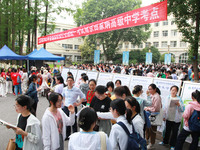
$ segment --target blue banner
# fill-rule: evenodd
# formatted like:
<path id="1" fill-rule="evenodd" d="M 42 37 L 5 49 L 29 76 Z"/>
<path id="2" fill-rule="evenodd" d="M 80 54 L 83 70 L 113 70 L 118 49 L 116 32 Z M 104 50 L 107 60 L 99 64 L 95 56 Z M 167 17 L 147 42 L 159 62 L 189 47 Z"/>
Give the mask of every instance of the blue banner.
<path id="1" fill-rule="evenodd" d="M 94 64 L 99 64 L 100 62 L 100 50 L 94 50 Z"/>
<path id="2" fill-rule="evenodd" d="M 152 64 L 152 54 L 153 53 L 150 52 L 146 53 L 146 64 Z"/>
<path id="3" fill-rule="evenodd" d="M 129 51 L 123 51 L 123 65 L 128 65 L 129 63 Z"/>
<path id="4" fill-rule="evenodd" d="M 165 54 L 165 57 L 164 64 L 170 65 L 171 63 L 171 54 Z"/>

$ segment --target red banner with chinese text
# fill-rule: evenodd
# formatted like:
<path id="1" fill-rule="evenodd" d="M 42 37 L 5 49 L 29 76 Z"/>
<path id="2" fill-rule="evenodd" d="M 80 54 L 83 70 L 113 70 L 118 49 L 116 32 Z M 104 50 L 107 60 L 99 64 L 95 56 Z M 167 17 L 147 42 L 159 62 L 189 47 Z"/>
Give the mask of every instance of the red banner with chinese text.
<path id="1" fill-rule="evenodd" d="M 157 3 L 144 7 L 127 12 L 117 15 L 104 19 L 88 24 L 75 28 L 61 32 L 41 37 L 38 38 L 38 44 L 48 43 L 51 42 L 72 38 L 83 36 L 100 33 L 105 32 L 136 26 L 162 21 L 167 20 L 167 0 Z"/>

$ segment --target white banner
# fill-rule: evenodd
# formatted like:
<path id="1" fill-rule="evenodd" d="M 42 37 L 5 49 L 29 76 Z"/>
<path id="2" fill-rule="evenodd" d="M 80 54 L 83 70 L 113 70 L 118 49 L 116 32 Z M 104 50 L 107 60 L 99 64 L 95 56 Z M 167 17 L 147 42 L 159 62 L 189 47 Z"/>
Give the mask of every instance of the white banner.
<path id="1" fill-rule="evenodd" d="M 97 80 L 98 74 L 98 72 L 92 71 L 87 71 L 87 73 L 86 73 L 90 81 L 90 79 L 92 79 Z"/>
<path id="2" fill-rule="evenodd" d="M 82 73 L 86 73 L 88 71 L 82 70 L 78 70 L 78 71 L 75 82 L 75 86 L 79 88 L 81 80 L 81 75 Z"/>
<path id="3" fill-rule="evenodd" d="M 76 78 L 78 70 L 76 69 L 70 69 L 70 71 L 73 75 L 74 79 L 75 82 L 76 80 Z"/>
<path id="4" fill-rule="evenodd" d="M 65 84 L 67 77 L 67 75 L 68 71 L 69 73 L 69 68 L 63 68 L 61 75 L 63 77 L 64 81 Z"/>
<path id="5" fill-rule="evenodd" d="M 148 90 L 148 86 L 152 83 L 153 83 L 153 78 L 140 76 L 132 76 L 130 82 L 130 84 L 129 88 L 132 94 L 132 91 L 135 85 L 142 85 L 143 87 L 143 94 L 140 96 L 145 99 L 147 98 L 146 91 Z"/>
<path id="6" fill-rule="evenodd" d="M 113 78 L 112 82 L 113 81 L 114 84 L 116 80 L 121 80 L 122 86 L 126 85 L 128 88 L 130 84 L 131 76 L 129 75 L 116 74 L 118 73 L 114 74 Z"/>
<path id="7" fill-rule="evenodd" d="M 107 82 L 112 81 L 113 77 L 113 74 L 109 73 L 99 73 L 99 76 L 97 81 L 97 85 L 102 85 L 106 86 Z"/>
<path id="8" fill-rule="evenodd" d="M 181 85 L 182 81 L 180 80 L 165 79 L 159 78 L 154 78 L 153 83 L 159 88 L 161 92 L 162 104 L 164 105 L 167 98 L 170 94 L 170 88 L 174 85 L 178 86 L 179 90 L 180 90 Z"/>

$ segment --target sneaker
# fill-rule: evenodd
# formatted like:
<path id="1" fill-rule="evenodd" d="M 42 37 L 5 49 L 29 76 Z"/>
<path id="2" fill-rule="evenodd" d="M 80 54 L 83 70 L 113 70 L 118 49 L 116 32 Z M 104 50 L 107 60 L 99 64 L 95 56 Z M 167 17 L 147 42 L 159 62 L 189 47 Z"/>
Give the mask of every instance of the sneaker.
<path id="1" fill-rule="evenodd" d="M 154 144 L 149 143 L 151 144 L 147 145 L 147 150 L 151 150 L 155 148 L 154 145 Z"/>
<path id="2" fill-rule="evenodd" d="M 176 148 L 174 147 L 170 147 L 170 150 L 174 150 Z"/>
<path id="3" fill-rule="evenodd" d="M 165 144 L 164 142 L 160 142 L 157 144 L 165 146 L 169 144 Z"/>

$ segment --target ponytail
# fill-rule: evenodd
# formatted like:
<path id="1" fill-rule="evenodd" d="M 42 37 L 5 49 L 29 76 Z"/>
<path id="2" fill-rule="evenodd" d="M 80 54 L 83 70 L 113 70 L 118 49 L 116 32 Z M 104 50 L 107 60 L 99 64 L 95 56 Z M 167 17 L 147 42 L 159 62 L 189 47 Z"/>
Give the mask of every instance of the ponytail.
<path id="1" fill-rule="evenodd" d="M 126 118 L 127 120 L 131 125 L 132 119 L 131 120 L 132 112 L 130 109 L 126 109 L 126 107 L 124 101 L 125 100 L 120 99 L 116 99 L 112 101 L 111 100 L 110 106 L 114 111 L 116 108 L 116 112 L 117 111 L 119 115 L 125 115 L 126 112 Z"/>
<path id="2" fill-rule="evenodd" d="M 141 112 L 140 108 L 140 104 L 139 103 L 134 97 L 130 96 L 128 97 L 127 98 L 126 96 L 125 101 L 128 102 L 131 107 L 135 106 L 135 109 L 136 113 L 140 114 L 140 110 Z"/>
<path id="3" fill-rule="evenodd" d="M 192 97 L 197 100 L 198 103 L 200 103 L 200 92 L 197 90 L 192 93 Z"/>
<path id="4" fill-rule="evenodd" d="M 153 84 L 148 85 L 151 87 L 153 87 L 151 88 L 155 90 L 156 88 L 156 94 L 157 92 L 160 96 L 161 95 L 161 91 L 160 90 L 156 85 L 152 83 Z"/>

